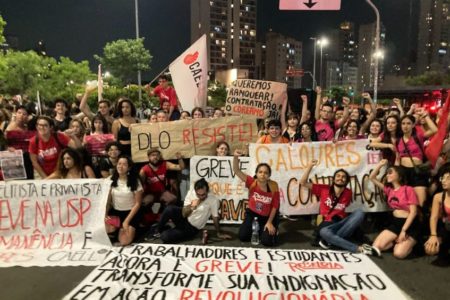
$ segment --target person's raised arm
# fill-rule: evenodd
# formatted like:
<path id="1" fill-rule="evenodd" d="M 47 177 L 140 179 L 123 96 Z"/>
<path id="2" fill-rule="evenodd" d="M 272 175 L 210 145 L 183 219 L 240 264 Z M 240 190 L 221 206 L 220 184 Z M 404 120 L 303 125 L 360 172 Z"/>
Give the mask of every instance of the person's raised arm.
<path id="1" fill-rule="evenodd" d="M 402 118 L 405 114 L 405 112 L 402 103 L 401 105 L 401 100 L 397 98 L 393 98 L 393 100 L 392 100 L 395 106 L 396 106 L 400 113 L 399 117 Z"/>
<path id="2" fill-rule="evenodd" d="M 312 189 L 312 183 L 309 183 L 308 181 L 310 173 L 313 167 L 317 165 L 318 164 L 318 160 L 314 159 L 312 161 L 308 163 L 307 167 L 304 172 L 300 180 L 300 185 L 303 187 L 310 189 Z"/>
<path id="3" fill-rule="evenodd" d="M 307 121 L 308 103 L 308 99 L 307 95 L 301 95 L 302 104 L 302 108 L 301 117 L 299 124 L 302 124 Z"/>
<path id="4" fill-rule="evenodd" d="M 322 91 L 320 87 L 318 85 L 315 90 L 317 95 L 316 94 L 316 98 L 315 113 L 314 114 L 315 120 L 319 120 L 320 118 L 320 114 L 321 104 L 321 93 Z"/>
<path id="5" fill-rule="evenodd" d="M 424 133 L 424 135 L 426 138 L 430 137 L 436 133 L 437 133 L 438 129 L 436 125 L 429 115 L 425 110 L 422 110 L 420 117 L 421 119 L 425 120 L 425 121 L 427 125 L 427 129 Z"/>
<path id="6" fill-rule="evenodd" d="M 287 97 L 285 97 L 282 102 L 282 107 L 281 112 L 280 119 L 282 126 L 282 131 L 287 130 L 287 129 L 286 114 L 288 103 Z"/>
<path id="7" fill-rule="evenodd" d="M 337 128 L 339 128 L 343 127 L 349 117 L 350 113 L 349 114 L 349 109 L 350 99 L 347 97 L 343 97 L 343 98 L 342 102 L 344 109 L 343 117 L 339 120 L 338 120 L 337 124 Z"/>
<path id="8" fill-rule="evenodd" d="M 176 154 L 175 154 L 178 161 L 178 164 L 175 164 L 168 161 L 167 163 L 167 167 L 169 170 L 176 171 L 180 171 L 184 169 L 185 169 L 185 165 L 184 161 L 180 152 L 176 152 Z"/>
<path id="9" fill-rule="evenodd" d="M 241 180 L 245 182 L 247 179 L 247 175 L 240 170 L 239 163 L 239 156 L 243 156 L 243 152 L 239 150 L 235 150 L 233 158 L 233 171 Z"/>
<path id="10" fill-rule="evenodd" d="M 86 85 L 85 92 L 82 97 L 79 108 L 80 108 L 80 111 L 84 113 L 84 115 L 88 117 L 90 119 L 92 119 L 94 116 L 93 112 L 90 109 L 87 103 L 87 101 L 91 93 L 97 89 L 97 87 L 95 86 Z"/>
<path id="11" fill-rule="evenodd" d="M 377 178 L 378 175 L 381 168 L 386 165 L 388 161 L 386 159 L 382 159 L 377 165 L 370 175 L 369 174 L 369 179 L 378 187 L 381 189 L 385 188 L 384 187 L 384 184 L 380 181 Z"/>
<path id="12" fill-rule="evenodd" d="M 361 135 L 365 133 L 370 124 L 376 117 L 376 106 L 371 97 L 369 93 L 364 93 L 363 92 L 362 97 L 368 101 L 371 107 L 371 111 L 368 118 L 367 119 L 361 126 L 360 132 L 359 132 Z"/>

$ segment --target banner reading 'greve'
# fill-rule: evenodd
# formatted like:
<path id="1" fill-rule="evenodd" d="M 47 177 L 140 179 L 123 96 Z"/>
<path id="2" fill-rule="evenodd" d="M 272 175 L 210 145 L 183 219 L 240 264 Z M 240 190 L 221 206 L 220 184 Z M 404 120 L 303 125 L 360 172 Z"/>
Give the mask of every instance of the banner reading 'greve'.
<path id="1" fill-rule="evenodd" d="M 288 86 L 284 83 L 247 79 L 238 79 L 231 84 L 228 92 L 225 106 L 225 110 L 227 113 L 249 115 L 262 119 L 263 118 L 279 119 L 282 104 L 287 98 L 286 90 Z"/>
<path id="2" fill-rule="evenodd" d="M 0 182 L 0 267 L 19 266 L 60 266 L 97 265 L 104 257 L 111 244 L 105 230 L 104 219 L 107 199 L 111 181 L 103 179 L 74 179 L 70 180 L 22 181 Z"/>
<path id="3" fill-rule="evenodd" d="M 214 119 L 208 119 L 184 120 L 150 124 L 152 123 L 131 125 L 131 135 L 132 153 L 133 161 L 138 162 L 148 162 L 147 150 L 152 147 L 156 147 L 160 149 L 164 159 L 172 159 L 176 158 L 176 152 L 180 152 L 184 158 L 189 158 L 195 155 L 210 155 L 215 154 L 216 144 L 221 141 L 225 141 L 230 145 L 231 149 L 244 148 L 249 143 L 256 141 L 257 137 L 257 130 L 256 119 L 250 116 L 233 116 Z"/>

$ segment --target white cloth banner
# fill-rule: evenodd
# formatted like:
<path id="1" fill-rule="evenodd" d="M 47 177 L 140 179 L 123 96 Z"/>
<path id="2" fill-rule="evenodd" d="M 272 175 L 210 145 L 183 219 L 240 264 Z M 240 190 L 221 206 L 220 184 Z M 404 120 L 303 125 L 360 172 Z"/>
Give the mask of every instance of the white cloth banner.
<path id="1" fill-rule="evenodd" d="M 169 68 L 174 86 L 181 105 L 183 110 L 190 111 L 195 107 L 205 107 L 207 98 L 207 86 L 208 78 L 207 74 L 208 68 L 207 45 L 207 39 L 206 35 L 204 35 L 199 39 L 174 61 L 170 64 Z"/>
<path id="2" fill-rule="evenodd" d="M 75 179 L 69 180 L 21 181 L 0 182 L 0 267 L 21 266 L 96 266 L 103 260 L 111 245 L 105 230 L 104 219 L 108 194 L 111 181 L 102 179 Z"/>
<path id="3" fill-rule="evenodd" d="M 72 291 L 63 299 L 142 299 L 167 300 L 177 299 L 190 300 L 196 299 L 235 300 L 280 299 L 394 299 L 399 300 L 408 298 L 367 256 L 345 252 L 302 250 L 293 250 L 221 247 L 212 247 L 148 244 L 137 244 L 131 247 L 114 249 L 108 255 L 102 264 L 92 272 Z"/>
<path id="4" fill-rule="evenodd" d="M 315 196 L 311 195 L 309 189 L 301 188 L 299 182 L 308 163 L 313 159 L 319 160 L 318 166 L 314 167 L 310 175 L 310 182 L 322 184 L 330 184 L 335 171 L 339 169 L 345 169 L 351 177 L 348 187 L 352 190 L 353 196 L 352 203 L 346 211 L 350 212 L 360 207 L 369 212 L 384 211 L 388 210 L 383 191 L 370 182 L 369 175 L 381 158 L 380 152 L 367 150 L 368 140 L 354 140 L 333 143 L 329 142 L 297 143 L 290 144 L 250 144 L 250 170 L 255 170 L 258 163 L 268 163 L 272 169 L 271 179 L 276 181 L 280 188 L 280 210 L 282 214 L 291 215 L 313 214 L 319 212 L 319 203 Z"/>
<path id="5" fill-rule="evenodd" d="M 203 178 L 209 183 L 210 193 L 214 194 L 220 201 L 220 210 L 219 214 L 221 223 L 231 224 L 232 223 L 241 224 L 244 218 L 248 200 L 248 190 L 245 186 L 245 182 L 241 181 L 232 170 L 232 165 L 233 157 L 205 156 L 193 156 L 190 161 L 190 176 L 191 190 L 196 181 Z M 240 161 L 240 168 L 245 173 L 253 173 L 248 169 L 250 158 L 246 157 L 242 157 Z"/>

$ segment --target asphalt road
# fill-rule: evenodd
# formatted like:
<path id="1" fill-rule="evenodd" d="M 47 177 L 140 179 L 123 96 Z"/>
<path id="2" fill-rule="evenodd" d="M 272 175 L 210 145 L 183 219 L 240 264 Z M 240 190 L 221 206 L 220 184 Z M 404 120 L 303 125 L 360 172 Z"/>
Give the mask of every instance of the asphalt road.
<path id="1" fill-rule="evenodd" d="M 0 299 L 10 300 L 29 299 L 43 300 L 60 299 L 70 291 L 94 269 L 93 267 L 13 267 L 11 268 L 0 268 L 1 295 Z M 394 258 L 391 253 L 383 253 L 382 258 L 371 258 L 411 299 L 450 299 L 450 267 L 442 268 L 431 265 L 432 257 L 416 256 L 401 261 Z M 311 246 L 312 232 L 311 227 L 307 220 L 291 221 L 283 220 L 280 226 L 280 241 L 279 248 L 288 249 L 315 249 Z M 214 237 L 210 237 L 208 245 L 245 247 L 250 245 L 242 244 L 236 237 L 239 226 L 228 225 L 221 228 L 235 236 L 233 240 L 224 242 Z M 201 243 L 201 236 L 184 244 L 197 245 Z M 367 238 L 373 238 L 375 234 L 368 234 Z M 214 235 L 214 231 L 211 226 L 210 236 Z"/>

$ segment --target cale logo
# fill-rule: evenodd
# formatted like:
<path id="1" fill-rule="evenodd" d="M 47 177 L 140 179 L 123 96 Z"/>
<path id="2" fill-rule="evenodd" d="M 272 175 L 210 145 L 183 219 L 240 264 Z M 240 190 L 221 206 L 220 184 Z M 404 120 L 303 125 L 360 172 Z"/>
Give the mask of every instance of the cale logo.
<path id="1" fill-rule="evenodd" d="M 199 55 L 198 51 L 197 51 L 193 54 L 187 54 L 183 60 L 184 64 L 189 65 L 195 62 L 197 59 Z"/>
<path id="2" fill-rule="evenodd" d="M 193 78 L 197 87 L 199 87 L 199 86 L 201 79 L 202 70 L 200 64 L 197 60 L 199 56 L 199 52 L 197 51 L 193 54 L 187 54 L 184 58 L 183 60 L 184 64 L 188 65 Z"/>

